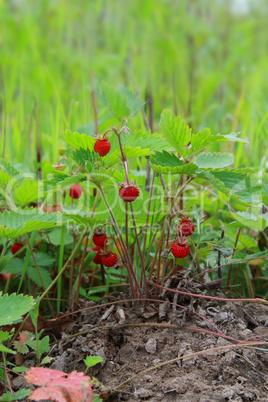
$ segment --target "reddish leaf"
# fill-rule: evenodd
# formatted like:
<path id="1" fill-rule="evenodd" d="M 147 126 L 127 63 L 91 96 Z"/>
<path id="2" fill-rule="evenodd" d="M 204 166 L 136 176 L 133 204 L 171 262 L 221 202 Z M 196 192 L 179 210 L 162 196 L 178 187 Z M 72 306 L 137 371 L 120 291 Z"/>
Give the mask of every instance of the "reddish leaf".
<path id="1" fill-rule="evenodd" d="M 32 366 L 25 376 L 26 381 L 32 384 L 39 386 L 43 386 L 50 382 L 51 381 L 61 377 L 66 376 L 66 373 L 59 371 L 51 369 L 43 368 L 33 368 Z"/>
<path id="2" fill-rule="evenodd" d="M 23 342 L 24 343 L 29 340 L 31 340 L 35 337 L 34 336 L 31 332 L 27 331 L 22 331 L 19 336 L 19 341 Z"/>
<path id="3" fill-rule="evenodd" d="M 89 402 L 93 401 L 93 396 L 91 384 L 89 382 L 90 378 L 81 373 L 74 371 L 68 375 L 62 372 L 54 370 L 42 368 L 31 368 L 25 376 L 27 381 L 36 385 L 43 385 L 43 387 L 36 389 L 29 397 L 30 400 L 40 401 L 46 399 L 58 402 Z"/>
<path id="4" fill-rule="evenodd" d="M 34 337 L 34 336 L 31 332 L 27 331 L 22 331 L 19 336 L 19 340 L 14 342 L 14 346 L 17 351 L 23 354 L 25 354 L 29 352 L 29 350 L 26 344 L 24 343 L 26 342 L 33 339 Z"/>
<path id="5" fill-rule="evenodd" d="M 58 392 L 56 390 L 52 390 L 47 388 L 42 387 L 33 391 L 28 398 L 30 400 L 34 401 L 38 401 L 49 400 L 57 402 L 66 402 L 66 398 L 62 396 L 62 394 L 59 389 Z"/>

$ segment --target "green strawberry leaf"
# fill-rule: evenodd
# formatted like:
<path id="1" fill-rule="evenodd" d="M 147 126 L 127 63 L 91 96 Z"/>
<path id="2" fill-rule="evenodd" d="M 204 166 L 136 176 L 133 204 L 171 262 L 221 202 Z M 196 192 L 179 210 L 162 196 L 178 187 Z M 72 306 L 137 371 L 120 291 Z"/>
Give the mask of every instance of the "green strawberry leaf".
<path id="1" fill-rule="evenodd" d="M 40 363 L 40 365 L 45 365 L 50 364 L 53 359 L 54 361 L 54 358 L 53 357 L 45 356 Z"/>
<path id="2" fill-rule="evenodd" d="M 86 365 L 88 368 L 93 366 L 103 361 L 103 358 L 102 358 L 98 356 L 92 356 L 90 355 L 86 357 L 87 358 L 83 360 Z"/>
<path id="3" fill-rule="evenodd" d="M 164 149 L 169 150 L 173 150 L 172 146 L 168 144 L 164 136 L 158 133 L 152 133 L 149 131 L 145 132 L 142 130 L 138 130 L 128 135 L 121 136 L 121 140 L 124 148 L 129 146 L 133 148 L 139 147 L 142 149 L 148 149 L 150 153 L 154 153 L 155 151 L 159 151 Z"/>
<path id="4" fill-rule="evenodd" d="M 265 230 L 264 229 L 268 224 L 268 217 L 262 216 L 261 216 L 256 219 L 256 217 L 252 214 L 249 212 L 244 211 L 240 212 L 240 211 L 236 213 L 230 212 L 231 217 L 242 224 L 244 226 L 253 229 L 261 231 Z"/>
<path id="5" fill-rule="evenodd" d="M 61 236 L 62 230 L 60 229 L 56 229 L 49 233 L 49 238 L 52 244 L 53 243 L 55 245 L 60 245 L 61 243 Z M 64 245 L 72 244 L 73 240 L 73 237 L 71 233 L 67 231 L 65 232 L 64 241 Z"/>
<path id="6" fill-rule="evenodd" d="M 34 340 L 26 341 L 27 345 L 33 349 L 38 354 L 40 358 L 42 355 L 50 350 L 49 341 L 49 336 L 45 336 L 43 339 L 38 341 Z"/>
<path id="7" fill-rule="evenodd" d="M 24 265 L 24 261 L 22 259 L 14 258 L 15 257 L 11 258 L 10 256 L 10 259 L 2 271 L 6 273 L 17 274 L 21 274 L 23 270 Z"/>
<path id="8" fill-rule="evenodd" d="M 109 110 L 120 122 L 127 117 L 134 116 L 138 113 L 144 102 L 142 101 L 128 89 L 123 86 L 118 86 L 117 90 L 107 83 L 101 82 L 99 81 L 96 86 L 96 92 L 98 96 L 106 106 Z"/>
<path id="9" fill-rule="evenodd" d="M 32 390 L 28 389 L 19 389 L 21 390 L 12 393 L 8 391 L 8 392 L 2 394 L 0 398 L 0 402 L 10 402 L 19 400 L 27 398 L 32 392 Z"/>
<path id="10" fill-rule="evenodd" d="M 11 259 L 12 261 L 12 257 L 5 255 L 7 256 L 1 257 L 0 262 L 0 273 L 1 271 L 4 272 L 4 270 L 9 263 Z M 1 231 L 1 227 L 0 225 L 0 229 Z M 3 229 L 5 229 L 4 227 Z"/>
<path id="11" fill-rule="evenodd" d="M 36 202 L 38 199 L 38 183 L 34 181 L 34 180 L 30 178 L 27 178 L 13 191 L 12 196 L 14 201 L 16 205 L 22 206 L 26 206 L 33 202 Z"/>
<path id="12" fill-rule="evenodd" d="M 43 288 L 43 284 L 42 283 L 36 267 L 28 266 L 27 269 L 27 274 L 30 279 L 34 282 L 41 288 Z M 49 272 L 47 269 L 40 267 L 39 266 L 39 271 L 41 275 L 43 281 L 46 288 L 49 287 L 52 282 L 52 280 Z"/>
<path id="13" fill-rule="evenodd" d="M 183 166 L 183 161 L 180 160 L 175 154 L 165 151 L 161 152 L 156 152 L 154 156 L 151 157 L 151 163 L 156 165 L 167 166 L 165 167 L 175 168 L 179 166 Z"/>
<path id="14" fill-rule="evenodd" d="M 133 148 L 130 146 L 126 146 L 128 147 L 124 147 L 124 151 L 127 158 L 128 159 L 149 155 L 150 151 L 149 148 L 140 149 L 142 148 L 140 146 Z M 121 153 L 119 147 L 118 149 L 113 152 L 114 153 L 109 154 L 103 158 L 108 164 L 108 166 L 112 166 L 117 163 L 121 162 Z"/>
<path id="15" fill-rule="evenodd" d="M 8 348 L 2 344 L 0 342 L 0 352 L 5 353 L 14 354 L 17 353 L 12 350 Z"/>
<path id="16" fill-rule="evenodd" d="M 6 189 L 8 185 L 8 183 L 12 180 L 12 176 L 9 176 L 8 173 L 7 173 L 2 170 L 0 170 L 0 187 L 4 189 Z"/>
<path id="17" fill-rule="evenodd" d="M 99 155 L 94 152 L 89 150 L 90 149 L 79 148 L 72 152 L 72 157 L 77 164 L 81 167 L 85 169 L 89 172 L 91 172 L 93 168 L 94 163 L 99 159 L 101 159 L 96 156 Z"/>
<path id="18" fill-rule="evenodd" d="M 7 341 L 9 339 L 10 335 L 7 331 L 2 331 L 1 329 L 0 334 L 0 343 Z"/>
<path id="19" fill-rule="evenodd" d="M 19 209 L 15 211 L 9 211 L 5 210 L 4 212 L 0 214 L 1 221 L 0 230 L 0 237 L 5 237 L 10 240 L 14 239 L 19 236 L 33 231 L 53 228 L 61 225 L 68 220 L 60 213 L 42 213 L 34 209 L 27 209 L 21 210 Z"/>
<path id="20" fill-rule="evenodd" d="M 19 336 L 19 340 L 14 341 L 14 348 L 19 352 L 23 354 L 25 354 L 29 352 L 29 349 L 27 345 L 26 346 L 26 342 L 32 340 L 34 337 L 33 333 L 32 333 L 28 331 L 22 331 Z"/>
<path id="21" fill-rule="evenodd" d="M 248 255 L 243 258 L 243 260 L 249 261 L 255 259 L 268 259 L 268 251 L 265 251 L 257 253 Z M 241 259 L 237 259 L 238 258 L 234 259 L 228 259 L 228 263 L 231 264 L 240 264 L 245 263 L 245 261 L 241 261 Z"/>
<path id="22" fill-rule="evenodd" d="M 180 117 L 174 115 L 170 109 L 164 109 L 161 115 L 160 124 L 160 129 L 164 136 L 167 140 L 179 153 L 185 157 L 189 151 L 185 148 L 191 140 L 191 130 L 184 120 Z"/>
<path id="23" fill-rule="evenodd" d="M 217 143 L 229 141 L 236 142 L 247 143 L 248 141 L 239 137 L 240 133 L 233 133 L 225 135 L 218 134 L 216 135 L 212 135 L 210 129 L 208 128 L 204 128 L 204 129 L 196 134 L 192 134 L 191 144 L 188 155 L 189 156 L 197 152 L 206 147 Z"/>
<path id="24" fill-rule="evenodd" d="M 3 295 L 0 292 L 0 326 L 6 325 L 10 325 L 15 324 L 22 321 L 22 316 L 30 311 L 30 309 L 34 306 L 35 302 L 32 296 L 25 296 L 21 294 L 18 295 L 14 293 L 10 295 L 7 294 Z"/>
<path id="25" fill-rule="evenodd" d="M 35 259 L 39 267 L 48 267 L 52 265 L 57 260 L 50 255 L 48 253 L 38 252 L 39 253 L 34 253 Z M 30 265 L 35 266 L 32 256 L 31 255 L 29 262 Z"/>
<path id="26" fill-rule="evenodd" d="M 76 132 L 72 133 L 70 130 L 65 130 L 62 134 L 63 139 L 72 147 L 77 149 L 81 148 L 86 150 L 93 151 L 94 148 L 94 144 L 96 140 L 92 137 L 84 134 L 80 134 Z"/>
<path id="27" fill-rule="evenodd" d="M 158 173 L 165 174 L 169 173 L 176 174 L 186 174 L 193 175 L 197 171 L 198 167 L 197 165 L 193 163 L 185 164 L 173 154 L 165 151 L 161 152 L 155 152 L 155 155 L 151 157 L 151 160 L 150 160 L 152 168 Z"/>
<path id="28" fill-rule="evenodd" d="M 233 195 L 237 197 L 241 200 L 251 205 L 260 204 L 262 199 L 262 190 L 263 186 L 259 179 L 257 175 L 249 174 L 242 170 L 228 170 L 224 171 L 199 171 L 196 176 L 197 177 L 204 178 L 208 180 L 219 190 L 228 196 Z"/>
<path id="29" fill-rule="evenodd" d="M 16 169 L 9 163 L 4 159 L 2 158 L 0 158 L 0 165 L 3 171 L 5 172 L 10 176 L 14 177 L 16 176 L 20 176 L 20 172 Z"/>
<path id="30" fill-rule="evenodd" d="M 213 169 L 222 168 L 226 166 L 230 165 L 234 162 L 234 158 L 233 154 L 229 153 L 221 153 L 215 152 L 213 153 L 200 153 L 195 160 L 196 166 L 197 164 L 199 168 L 206 169 L 212 168 Z"/>
<path id="31" fill-rule="evenodd" d="M 63 213 L 65 217 L 69 220 L 73 220 L 76 224 L 84 226 L 88 229 L 107 223 L 107 220 L 108 214 L 106 210 L 105 214 L 101 214 L 101 210 L 100 212 L 98 208 L 98 214 L 95 216 L 91 217 L 92 213 L 91 211 L 81 211 L 80 209 L 71 207 L 64 206 L 63 209 Z"/>

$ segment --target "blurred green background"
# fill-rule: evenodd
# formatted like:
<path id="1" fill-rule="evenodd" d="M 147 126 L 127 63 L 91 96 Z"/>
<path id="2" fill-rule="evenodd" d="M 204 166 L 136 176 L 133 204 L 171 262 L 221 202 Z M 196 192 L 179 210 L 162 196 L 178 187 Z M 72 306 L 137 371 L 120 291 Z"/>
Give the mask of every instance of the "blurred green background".
<path id="1" fill-rule="evenodd" d="M 64 128 L 77 129 L 94 121 L 90 84 L 90 73 L 114 85 L 122 84 L 138 91 L 143 99 L 153 98 L 154 131 L 158 131 L 158 121 L 163 108 L 169 107 L 185 118 L 196 131 L 206 126 L 211 127 L 213 133 L 227 133 L 241 130 L 251 143 L 248 147 L 237 143 L 232 151 L 236 152 L 236 166 L 252 166 L 264 169 L 267 160 L 268 74 L 268 58 L 267 54 L 268 32 L 267 28 L 268 12 L 268 1 L 216 0 L 132 0 L 94 0 L 0 0 L 0 40 L 1 48 L 0 71 L 0 103 L 1 119 L 0 152 L 12 163 L 21 164 L 22 169 L 37 170 L 37 149 L 41 149 L 42 161 L 55 163 L 59 158 L 59 149 L 63 144 L 60 133 Z M 103 107 L 99 100 L 98 105 L 101 119 Z M 140 116 L 137 120 L 138 127 L 143 124 Z"/>

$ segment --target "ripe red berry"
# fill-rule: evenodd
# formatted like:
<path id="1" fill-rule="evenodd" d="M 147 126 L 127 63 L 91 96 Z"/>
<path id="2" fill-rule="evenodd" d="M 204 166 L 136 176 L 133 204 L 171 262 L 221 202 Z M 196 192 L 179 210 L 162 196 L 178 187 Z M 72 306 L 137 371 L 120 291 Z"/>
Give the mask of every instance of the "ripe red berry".
<path id="1" fill-rule="evenodd" d="M 115 265 L 117 261 L 117 257 L 115 253 L 109 252 L 110 253 L 101 256 L 101 260 L 103 265 L 107 267 L 111 267 Z"/>
<path id="2" fill-rule="evenodd" d="M 71 198 L 75 199 L 79 199 L 81 197 L 83 189 L 82 191 L 82 189 L 80 185 L 78 184 L 73 184 L 75 185 L 71 185 L 70 188 L 69 194 Z"/>
<path id="3" fill-rule="evenodd" d="M 23 245 L 16 243 L 14 243 L 11 247 L 11 252 L 13 255 L 17 253 L 23 246 Z"/>
<path id="4" fill-rule="evenodd" d="M 187 256 L 190 252 L 190 249 L 188 243 L 184 241 L 182 242 L 180 242 L 176 240 L 172 245 L 171 250 L 172 254 L 177 258 L 183 258 Z"/>
<path id="5" fill-rule="evenodd" d="M 93 251 L 97 252 L 97 253 L 94 258 L 93 261 L 96 264 L 101 264 L 102 262 L 101 254 L 102 248 L 98 246 L 95 246 L 93 249 Z"/>
<path id="6" fill-rule="evenodd" d="M 180 226 L 178 226 L 178 230 L 180 231 L 181 236 L 189 236 L 193 234 L 195 230 L 195 225 L 191 220 L 186 218 L 183 218 L 182 217 Z"/>
<path id="7" fill-rule="evenodd" d="M 101 247 L 105 247 L 104 246 L 107 240 L 107 235 L 104 233 L 96 233 L 94 234 L 92 239 L 94 244 Z"/>
<path id="8" fill-rule="evenodd" d="M 109 140 L 105 139 L 97 139 L 97 140 L 94 145 L 94 149 L 96 153 L 97 153 L 102 157 L 108 154 L 111 148 L 111 144 L 110 144 Z"/>
<path id="9" fill-rule="evenodd" d="M 128 185 L 128 186 L 121 187 L 119 190 L 119 196 L 126 202 L 131 202 L 135 200 L 139 195 L 139 188 L 136 186 L 132 185 Z"/>

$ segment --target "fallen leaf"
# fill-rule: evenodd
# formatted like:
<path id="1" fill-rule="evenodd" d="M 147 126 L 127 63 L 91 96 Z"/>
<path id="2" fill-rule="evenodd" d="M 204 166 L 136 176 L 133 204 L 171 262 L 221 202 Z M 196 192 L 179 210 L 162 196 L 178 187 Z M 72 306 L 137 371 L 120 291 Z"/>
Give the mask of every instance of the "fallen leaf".
<path id="1" fill-rule="evenodd" d="M 92 387 L 90 382 L 90 377 L 84 375 L 84 373 L 74 371 L 69 374 L 59 371 L 50 369 L 40 368 L 31 368 L 24 377 L 28 382 L 41 387 L 33 391 L 28 398 L 34 401 L 38 401 L 46 399 L 58 402 L 92 402 L 93 398 Z"/>

